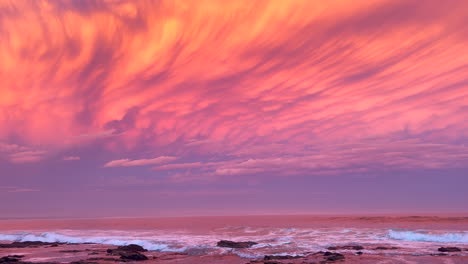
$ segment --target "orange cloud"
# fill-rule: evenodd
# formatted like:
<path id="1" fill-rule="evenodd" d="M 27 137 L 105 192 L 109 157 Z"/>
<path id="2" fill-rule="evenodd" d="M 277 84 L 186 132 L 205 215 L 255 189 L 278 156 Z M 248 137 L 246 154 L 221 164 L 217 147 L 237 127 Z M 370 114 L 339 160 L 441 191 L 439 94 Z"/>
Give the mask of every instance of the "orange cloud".
<path id="1" fill-rule="evenodd" d="M 103 140 L 107 149 L 114 152 L 150 149 L 162 156 L 222 155 L 234 160 L 266 160 L 290 156 L 308 160 L 310 149 L 325 153 L 319 159 L 325 164 L 334 163 L 334 158 L 344 156 L 350 167 L 357 155 L 366 155 L 367 162 L 377 157 L 366 148 L 375 148 L 383 153 L 392 153 L 394 144 L 416 138 L 419 145 L 434 144 L 449 152 L 453 148 L 465 153 L 465 148 L 459 145 L 468 139 L 468 81 L 466 77 L 468 55 L 466 43 L 467 2 L 411 1 L 276 1 L 103 1 L 96 3 L 73 1 L 1 1 L 0 6 L 2 28 L 0 32 L 0 95 L 0 140 L 12 143 L 14 139 L 29 146 L 46 146 L 51 149 L 65 149 L 71 146 L 91 145 L 95 140 Z M 439 161 L 421 154 L 421 149 L 410 144 L 397 151 L 407 154 L 409 161 L 394 162 L 392 166 L 454 166 L 458 162 Z M 219 175 L 258 171 L 256 167 L 241 163 L 216 170 Z M 108 162 L 105 167 L 156 164 L 154 159 L 137 160 L 125 159 Z M 335 145 L 360 145 L 360 151 L 343 153 Z M 383 154 L 378 158 L 388 165 L 394 158 Z M 18 154 L 14 161 L 31 160 L 40 156 L 22 157 Z M 176 168 L 176 165 L 165 165 L 158 170 Z M 193 165 L 177 165 L 188 169 Z"/>

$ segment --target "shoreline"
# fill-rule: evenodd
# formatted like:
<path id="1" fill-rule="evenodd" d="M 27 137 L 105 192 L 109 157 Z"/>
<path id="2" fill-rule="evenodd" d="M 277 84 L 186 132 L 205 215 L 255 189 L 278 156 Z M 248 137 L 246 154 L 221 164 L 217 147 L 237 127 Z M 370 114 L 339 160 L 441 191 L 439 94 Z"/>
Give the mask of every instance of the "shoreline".
<path id="1" fill-rule="evenodd" d="M 108 264 L 124 262 L 138 262 L 143 264 L 164 263 L 170 264 L 175 263 L 188 263 L 197 264 L 201 263 L 254 264 L 298 264 L 351 263 L 355 264 L 360 263 L 366 264 L 375 263 L 448 263 L 459 264 L 468 263 L 468 248 L 460 248 L 460 251 L 448 252 L 442 252 L 440 249 L 433 254 L 423 254 L 419 255 L 415 252 L 401 253 L 395 254 L 392 248 L 387 248 L 383 245 L 375 244 L 367 247 L 345 246 L 330 248 L 326 251 L 310 252 L 304 252 L 304 255 L 287 255 L 283 254 L 273 255 L 266 255 L 262 257 L 254 258 L 233 254 L 238 249 L 232 248 L 223 254 L 208 254 L 202 250 L 194 250 L 181 253 L 173 252 L 148 251 L 138 246 L 136 250 L 130 246 L 117 246 L 105 244 L 79 243 L 74 244 L 68 243 L 33 242 L 10 242 L 2 241 L 0 245 L 0 264 L 9 264 L 69 263 L 74 264 Z M 367 249 L 379 247 L 385 248 L 380 252 L 368 253 Z M 124 249 L 128 247 L 132 250 Z"/>

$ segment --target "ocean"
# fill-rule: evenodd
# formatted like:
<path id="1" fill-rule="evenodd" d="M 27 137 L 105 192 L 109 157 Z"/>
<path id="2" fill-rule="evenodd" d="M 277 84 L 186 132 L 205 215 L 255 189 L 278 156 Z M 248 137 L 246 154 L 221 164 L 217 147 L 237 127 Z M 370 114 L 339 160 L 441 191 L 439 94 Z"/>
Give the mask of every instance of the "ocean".
<path id="1" fill-rule="evenodd" d="M 468 248 L 468 217 L 390 216 L 378 217 L 321 216 L 293 216 L 182 217 L 164 218 L 110 218 L 88 219 L 54 219 L 0 220 L 0 241 L 33 241 L 75 243 L 92 243 L 116 245 L 138 244 L 151 251 L 186 253 L 192 255 L 221 254 L 234 254 L 248 258 L 260 258 L 266 255 L 303 255 L 319 251 L 326 251 L 328 247 L 348 245 L 359 245 L 365 248 L 360 251 L 366 254 L 374 254 L 381 253 L 382 249 L 376 249 L 377 246 L 396 247 L 387 254 L 399 254 L 424 255 L 437 253 L 437 247 L 446 246 Z M 242 249 L 219 248 L 215 245 L 219 240 L 252 241 L 259 243 L 250 248 Z M 463 256 L 468 255 L 468 251 L 459 253 Z"/>

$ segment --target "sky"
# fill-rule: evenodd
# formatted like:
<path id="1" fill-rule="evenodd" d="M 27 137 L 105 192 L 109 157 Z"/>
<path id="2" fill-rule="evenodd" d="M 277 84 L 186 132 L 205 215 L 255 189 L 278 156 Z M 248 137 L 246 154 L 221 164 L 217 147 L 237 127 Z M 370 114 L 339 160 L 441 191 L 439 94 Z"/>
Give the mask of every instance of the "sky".
<path id="1" fill-rule="evenodd" d="M 320 214 L 439 213 L 467 213 L 468 192 L 468 2 L 463 0 L 443 1 L 396 0 L 268 1 L 156 1 L 104 0 L 100 1 L 22 0 L 0 0 L 0 209 L 2 217 L 75 217 L 266 214 L 302 213 Z"/>

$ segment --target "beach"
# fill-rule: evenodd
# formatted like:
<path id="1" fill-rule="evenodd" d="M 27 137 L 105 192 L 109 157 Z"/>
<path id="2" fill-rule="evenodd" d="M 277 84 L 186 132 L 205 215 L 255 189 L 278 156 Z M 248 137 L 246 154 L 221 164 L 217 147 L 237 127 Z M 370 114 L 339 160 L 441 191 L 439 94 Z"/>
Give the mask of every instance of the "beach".
<path id="1" fill-rule="evenodd" d="M 0 255 L 3 259 L 2 264 L 17 263 L 65 263 L 80 262 L 105 263 L 128 262 L 157 263 L 338 263 L 468 263 L 468 217 L 396 216 L 295 216 L 188 217 L 164 218 L 129 218 L 0 220 Z M 135 248 L 125 248 L 132 244 Z M 27 241 L 38 241 L 33 243 Z"/>

